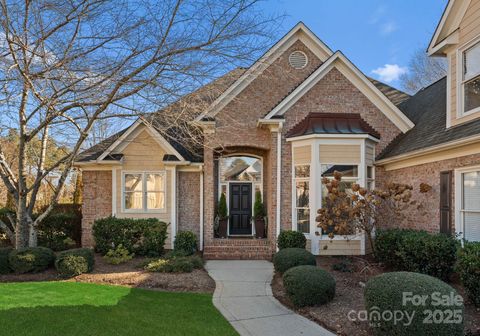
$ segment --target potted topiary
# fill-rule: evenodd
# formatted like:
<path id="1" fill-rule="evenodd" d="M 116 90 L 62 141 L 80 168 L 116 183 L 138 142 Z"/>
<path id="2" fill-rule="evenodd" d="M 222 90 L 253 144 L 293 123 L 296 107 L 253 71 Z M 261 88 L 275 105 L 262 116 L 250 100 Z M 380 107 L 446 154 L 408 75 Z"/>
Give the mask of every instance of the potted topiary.
<path id="1" fill-rule="evenodd" d="M 256 238 L 265 238 L 265 210 L 264 205 L 262 201 L 262 197 L 260 191 L 256 191 L 255 195 L 254 212 L 255 230 L 256 234 Z"/>
<path id="2" fill-rule="evenodd" d="M 227 236 L 228 214 L 225 193 L 222 193 L 218 204 L 217 215 L 216 222 L 217 220 L 218 226 L 217 224 L 218 230 L 217 230 L 219 238 L 226 238 Z"/>

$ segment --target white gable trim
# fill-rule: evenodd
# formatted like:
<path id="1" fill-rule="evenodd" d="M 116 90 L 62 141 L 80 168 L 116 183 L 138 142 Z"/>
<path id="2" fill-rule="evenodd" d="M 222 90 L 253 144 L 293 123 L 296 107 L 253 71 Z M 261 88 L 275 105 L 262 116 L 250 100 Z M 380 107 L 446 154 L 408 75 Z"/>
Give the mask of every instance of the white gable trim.
<path id="1" fill-rule="evenodd" d="M 120 152 L 128 146 L 127 139 L 137 137 L 145 129 L 151 137 L 152 136 L 159 145 L 166 150 L 167 154 L 172 154 L 176 156 L 181 161 L 187 162 L 182 155 L 155 129 L 140 119 L 138 119 L 135 123 L 131 125 L 129 129 L 111 145 L 109 147 L 96 161 L 101 161 L 108 155 L 113 152 Z M 143 125 L 145 128 L 139 127 Z"/>
<path id="2" fill-rule="evenodd" d="M 414 124 L 359 70 L 340 52 L 338 51 L 320 67 L 289 95 L 280 102 L 264 119 L 269 119 L 277 115 L 281 116 L 328 73 L 328 72 L 334 68 L 338 69 L 345 77 L 367 97 L 376 107 L 404 133 L 414 127 Z"/>
<path id="3" fill-rule="evenodd" d="M 196 119 L 197 122 L 207 115 L 213 117 L 230 102 L 282 54 L 298 40 L 302 42 L 323 62 L 330 57 L 333 53 L 330 48 L 319 39 L 303 22 L 300 22 L 294 27 L 258 60 L 238 79 L 223 93 L 201 114 Z"/>
<path id="4" fill-rule="evenodd" d="M 470 4 L 471 0 L 450 0 L 442 15 L 441 19 L 429 44 L 427 51 L 429 55 L 444 55 L 443 51 L 447 46 L 458 43 L 458 36 L 449 37 L 457 31 L 464 16 Z"/>

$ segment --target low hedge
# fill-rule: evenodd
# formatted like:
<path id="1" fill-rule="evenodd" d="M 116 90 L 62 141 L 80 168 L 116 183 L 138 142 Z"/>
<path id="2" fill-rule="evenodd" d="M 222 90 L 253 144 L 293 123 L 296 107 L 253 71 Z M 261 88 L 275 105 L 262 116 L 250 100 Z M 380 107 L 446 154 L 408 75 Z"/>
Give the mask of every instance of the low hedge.
<path id="1" fill-rule="evenodd" d="M 79 248 L 59 252 L 55 261 L 55 266 L 60 275 L 64 277 L 70 277 L 75 276 L 93 271 L 94 265 L 94 253 L 92 249 L 86 248 Z"/>
<path id="2" fill-rule="evenodd" d="M 203 260 L 198 256 L 189 256 L 185 257 L 180 257 L 163 258 L 156 260 L 152 261 L 145 266 L 145 270 L 151 272 L 174 273 L 190 273 L 195 269 L 199 269 L 203 268 Z"/>
<path id="3" fill-rule="evenodd" d="M 95 241 L 95 249 L 102 254 L 106 254 L 110 249 L 115 248 L 120 244 L 130 252 L 137 255 L 158 256 L 163 254 L 164 250 L 164 245 L 167 238 L 167 224 L 155 218 L 139 219 L 108 217 L 94 221 L 93 234 Z"/>
<path id="4" fill-rule="evenodd" d="M 43 247 L 34 247 L 32 248 L 24 248 L 16 250 L 12 250 L 9 255 L 9 261 L 10 267 L 14 272 L 19 273 L 32 273 L 44 271 L 48 268 L 54 263 L 55 257 L 54 253 L 51 249 Z"/>
<path id="5" fill-rule="evenodd" d="M 9 262 L 9 255 L 13 249 L 14 248 L 8 247 L 4 248 L 0 248 L 0 274 L 7 274 L 11 272 L 11 270 Z"/>
<path id="6" fill-rule="evenodd" d="M 290 268 L 283 276 L 283 282 L 288 296 L 294 305 L 298 307 L 310 306 L 327 303 L 333 299 L 335 295 L 335 291 L 336 283 L 334 278 L 326 271 L 315 266 L 306 265 Z"/>
<path id="7" fill-rule="evenodd" d="M 186 255 L 191 255 L 195 253 L 197 249 L 197 238 L 195 234 L 193 232 L 189 231 L 179 231 L 176 236 L 175 238 L 174 245 L 174 250 L 177 251 L 181 251 L 185 252 Z"/>
<path id="8" fill-rule="evenodd" d="M 464 287 L 471 301 L 478 307 L 480 307 L 480 242 L 465 242 L 464 248 L 460 249 L 458 256 L 457 271 L 462 281 Z"/>
<path id="9" fill-rule="evenodd" d="M 273 261 L 274 267 L 277 272 L 283 273 L 289 269 L 296 266 L 305 265 L 316 265 L 316 259 L 314 255 L 308 251 L 304 249 L 300 248 L 286 248 L 281 250 L 274 255 Z"/>
<path id="10" fill-rule="evenodd" d="M 424 231 L 420 231 L 397 229 L 378 231 L 375 242 L 375 255 L 378 260 L 387 266 L 399 271 L 405 271 L 422 273 L 437 277 L 447 281 L 454 269 L 459 244 L 457 240 L 444 234 L 431 234 Z"/>
<path id="11" fill-rule="evenodd" d="M 375 335 L 380 336 L 394 335 L 401 336 L 421 335 L 452 336 L 463 335 L 463 315 L 464 309 L 463 302 L 453 287 L 436 278 L 427 275 L 409 272 L 392 272 L 380 275 L 369 280 L 366 285 L 364 295 L 369 319 Z M 437 297 L 443 299 L 450 296 L 457 297 L 459 301 L 449 303 L 437 301 Z M 412 318 L 410 324 L 405 313 Z M 392 317 L 397 315 L 397 321 Z M 426 301 L 422 302 L 422 296 Z"/>
<path id="12" fill-rule="evenodd" d="M 278 239 L 278 248 L 281 250 L 287 248 L 300 248 L 305 249 L 306 245 L 306 238 L 304 234 L 300 232 L 296 231 L 289 230 L 285 230 L 280 232 Z"/>

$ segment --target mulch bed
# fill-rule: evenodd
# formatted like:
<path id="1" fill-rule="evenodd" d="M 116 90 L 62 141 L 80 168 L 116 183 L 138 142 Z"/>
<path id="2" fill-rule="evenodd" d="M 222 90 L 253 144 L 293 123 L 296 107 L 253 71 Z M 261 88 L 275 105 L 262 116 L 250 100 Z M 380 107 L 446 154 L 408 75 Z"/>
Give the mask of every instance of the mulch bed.
<path id="1" fill-rule="evenodd" d="M 93 272 L 88 274 L 83 274 L 67 280 L 70 281 L 85 282 L 125 286 L 167 291 L 186 292 L 213 293 L 215 287 L 215 283 L 205 270 L 195 270 L 190 273 L 154 273 L 145 271 L 140 267 L 148 258 L 137 257 L 125 263 L 118 265 L 112 265 L 105 262 L 98 253 L 95 257 L 95 267 Z M 50 281 L 65 280 L 59 277 L 55 269 L 49 269 L 44 272 L 33 274 L 16 274 L 0 275 L 0 282 Z"/>
<path id="2" fill-rule="evenodd" d="M 334 299 L 329 303 L 321 306 L 309 307 L 297 309 L 292 305 L 285 292 L 281 275 L 277 273 L 274 276 L 272 283 L 272 288 L 274 296 L 281 302 L 293 310 L 330 330 L 338 335 L 355 336 L 371 335 L 372 331 L 367 322 L 351 321 L 348 318 L 348 313 L 352 310 L 359 311 L 364 309 L 364 296 L 363 298 L 364 285 L 369 278 L 380 274 L 387 271 L 368 257 L 317 257 L 317 265 L 322 268 L 329 271 L 334 277 L 336 281 L 336 294 Z M 470 331 L 470 335 L 480 335 L 480 309 L 474 307 L 468 300 L 465 305 L 465 327 L 466 331 Z M 332 269 L 332 265 L 340 263 L 342 260 L 346 260 L 351 272 L 346 272 L 336 271 Z M 452 284 L 465 299 L 466 297 L 462 288 L 454 278 Z"/>

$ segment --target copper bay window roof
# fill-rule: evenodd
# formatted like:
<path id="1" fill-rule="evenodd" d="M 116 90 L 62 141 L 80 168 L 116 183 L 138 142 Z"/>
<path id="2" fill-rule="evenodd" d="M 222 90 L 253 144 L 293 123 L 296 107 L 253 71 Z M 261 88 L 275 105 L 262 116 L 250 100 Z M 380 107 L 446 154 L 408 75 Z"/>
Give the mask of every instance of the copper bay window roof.
<path id="1" fill-rule="evenodd" d="M 371 126 L 367 122 L 361 118 L 360 114 L 352 113 L 310 113 L 287 133 L 288 138 L 317 134 L 337 134 L 341 135 L 354 134 L 368 134 L 380 140 L 380 134 Z"/>

